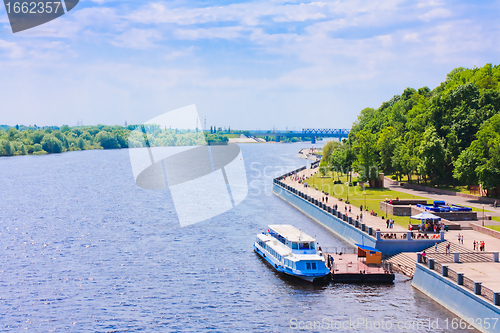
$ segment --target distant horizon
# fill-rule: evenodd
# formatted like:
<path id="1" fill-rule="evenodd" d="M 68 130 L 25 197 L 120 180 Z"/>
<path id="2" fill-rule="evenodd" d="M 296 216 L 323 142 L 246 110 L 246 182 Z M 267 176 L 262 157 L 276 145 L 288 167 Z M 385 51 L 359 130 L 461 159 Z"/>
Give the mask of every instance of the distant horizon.
<path id="1" fill-rule="evenodd" d="M 344 0 L 332 2 L 292 1 L 246 1 L 230 2 L 225 0 L 160 2 L 154 1 L 135 2 L 91 0 L 79 2 L 78 6 L 60 18 L 23 32 L 12 34 L 4 6 L 0 7 L 3 33 L 0 38 L 2 122 L 7 124 L 74 125 L 80 119 L 89 124 L 142 123 L 160 114 L 195 103 L 202 122 L 207 117 L 207 124 L 238 128 L 273 128 L 297 130 L 303 127 L 328 127 L 349 128 L 361 110 L 367 107 L 375 108 L 408 88 L 435 87 L 445 80 L 448 73 L 456 67 L 473 68 L 500 60 L 500 22 L 497 17 L 500 7 L 499 1 L 486 0 L 479 3 L 465 0 L 421 0 L 416 2 L 376 0 L 369 2 Z"/>
<path id="2" fill-rule="evenodd" d="M 97 126 L 101 125 L 108 126 L 119 126 L 123 127 L 130 126 L 139 126 L 145 124 L 137 124 L 127 123 L 127 125 L 123 124 L 122 125 L 118 124 L 107 124 L 100 123 L 96 124 L 92 124 L 72 125 L 68 124 L 54 125 L 42 125 L 32 124 L 28 125 L 24 124 L 18 124 L 12 125 L 4 124 L 0 124 L 0 131 L 4 127 L 8 127 L 12 128 L 16 127 L 16 125 L 20 126 L 29 127 L 34 127 L 35 125 L 40 128 L 51 127 L 61 127 L 66 125 L 72 128 L 74 127 Z M 253 130 L 260 131 L 271 131 L 274 129 L 256 128 L 245 129 L 237 128 L 232 128 L 232 126 L 229 126 L 231 131 L 249 131 Z M 305 127 L 295 130 L 289 129 L 274 128 L 275 131 L 301 131 L 307 128 L 312 128 L 310 127 Z M 336 129 L 349 129 L 352 127 L 342 128 L 333 126 L 331 127 L 317 127 L 315 128 L 325 129 L 329 128 Z M 216 126 L 224 128 L 222 130 L 228 130 L 227 126 Z M 206 128 L 208 129 L 203 129 L 203 131 L 210 131 L 210 127 Z"/>

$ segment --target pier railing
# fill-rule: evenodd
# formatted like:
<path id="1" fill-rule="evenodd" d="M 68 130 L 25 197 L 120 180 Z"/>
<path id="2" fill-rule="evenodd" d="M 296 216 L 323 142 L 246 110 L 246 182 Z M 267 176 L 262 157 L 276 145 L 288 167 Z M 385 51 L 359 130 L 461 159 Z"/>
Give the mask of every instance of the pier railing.
<path id="1" fill-rule="evenodd" d="M 367 234 L 376 238 L 377 241 L 406 240 L 412 239 L 413 240 L 419 240 L 440 241 L 444 240 L 444 233 L 435 234 L 426 232 L 418 232 L 412 231 L 402 232 L 380 231 L 363 223 L 362 219 L 356 219 L 336 209 L 337 206 L 329 205 L 291 186 L 286 184 L 282 181 L 284 178 L 296 175 L 301 171 L 302 171 L 308 168 L 304 166 L 273 179 L 273 183 L 285 190 L 294 194 L 311 203 L 347 223 Z M 315 168 L 321 161 L 317 161 L 311 164 L 311 169 Z M 303 185 L 307 188 L 306 184 Z"/>
<path id="2" fill-rule="evenodd" d="M 398 231 L 394 232 L 390 231 L 383 230 L 385 231 L 380 231 L 380 236 L 381 240 L 403 240 L 408 239 L 408 234 L 410 234 L 411 239 L 416 240 L 414 239 L 420 240 L 418 239 L 425 240 L 432 240 L 441 241 L 441 233 L 427 233 L 412 231 Z"/>
<path id="3" fill-rule="evenodd" d="M 349 254 L 353 254 L 357 253 L 357 249 L 356 248 L 342 247 L 322 247 L 322 252 L 325 253 L 332 253 L 339 254 L 337 253 Z"/>
<path id="4" fill-rule="evenodd" d="M 289 172 L 279 177 L 273 179 L 273 183 L 285 190 L 292 193 L 309 202 L 346 223 L 351 225 L 372 237 L 376 238 L 376 241 L 387 240 L 389 241 L 394 240 L 411 240 L 419 239 L 417 240 L 440 241 L 444 240 L 444 231 L 440 232 L 440 234 L 420 233 L 412 231 L 402 232 L 383 232 L 367 225 L 360 219 L 356 219 L 336 209 L 337 206 L 329 205 L 289 185 L 285 184 L 282 180 L 286 177 L 292 176 L 307 168 L 305 166 Z M 394 236 L 384 238 L 381 236 L 390 234 Z"/>
<path id="5" fill-rule="evenodd" d="M 495 305 L 500 307 L 500 292 L 493 290 L 482 285 L 482 282 L 473 280 L 465 276 L 463 272 L 458 272 L 450 268 L 443 263 L 452 263 L 465 262 L 469 263 L 478 262 L 499 262 L 499 256 L 498 252 L 492 252 L 488 253 L 482 252 L 480 253 L 474 252 L 468 253 L 452 253 L 453 261 L 442 262 L 442 255 L 449 256 L 451 255 L 447 253 L 429 253 L 424 256 L 420 253 L 417 254 L 417 263 L 426 264 L 428 268 L 441 274 L 441 276 L 446 277 L 472 292 L 476 295 L 481 296 Z M 459 261 L 463 257 L 467 261 Z M 441 262 L 437 262 L 436 259 L 440 259 Z"/>

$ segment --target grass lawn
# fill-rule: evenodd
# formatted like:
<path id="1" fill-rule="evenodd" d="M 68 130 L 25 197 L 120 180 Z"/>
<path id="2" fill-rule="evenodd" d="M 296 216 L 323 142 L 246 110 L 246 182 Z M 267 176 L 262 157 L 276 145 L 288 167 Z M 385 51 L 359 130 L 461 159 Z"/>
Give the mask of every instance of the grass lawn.
<path id="1" fill-rule="evenodd" d="M 414 184 L 437 188 L 439 189 L 446 190 L 454 192 L 458 192 L 462 193 L 471 194 L 469 190 L 467 185 L 459 186 L 446 186 L 442 185 L 434 186 L 430 184 L 425 185 L 424 183 L 417 184 L 417 176 L 413 174 L 412 179 L 412 183 Z M 401 182 L 404 183 L 408 183 L 408 176 L 405 175 L 401 177 Z M 391 176 L 393 175 L 387 175 L 388 178 L 393 179 Z"/>
<path id="2" fill-rule="evenodd" d="M 225 137 L 230 138 L 240 138 L 241 135 L 239 134 L 223 134 Z"/>
<path id="3" fill-rule="evenodd" d="M 430 200 L 427 198 L 381 188 L 365 188 L 366 196 L 360 186 L 354 186 L 348 187 L 344 184 L 347 182 L 347 176 L 341 176 L 340 179 L 343 183 L 334 185 L 332 181 L 339 179 L 335 173 L 334 180 L 330 171 L 323 179 L 317 174 L 307 180 L 308 185 L 324 191 L 337 198 L 342 198 L 344 202 L 349 197 L 350 205 L 359 207 L 362 205 L 367 207 L 369 211 L 373 210 L 379 216 L 385 216 L 385 212 L 380 209 L 380 201 L 394 199 L 397 197 L 400 199 L 417 199 Z M 407 227 L 410 220 L 409 217 L 389 215 L 388 218 L 393 218 L 397 224 L 405 228 Z M 412 221 L 415 223 L 418 221 Z"/>
<path id="4" fill-rule="evenodd" d="M 494 220 L 498 222 L 500 222 L 500 217 L 498 216 L 492 216 L 492 220 Z"/>
<path id="5" fill-rule="evenodd" d="M 488 228 L 493 230 L 498 231 L 500 232 L 500 226 L 485 226 Z"/>

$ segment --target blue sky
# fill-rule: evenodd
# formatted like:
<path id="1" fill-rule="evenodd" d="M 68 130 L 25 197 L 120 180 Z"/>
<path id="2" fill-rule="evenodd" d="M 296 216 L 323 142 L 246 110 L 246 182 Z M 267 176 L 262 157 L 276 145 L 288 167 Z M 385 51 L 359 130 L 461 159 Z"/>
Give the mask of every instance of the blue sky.
<path id="1" fill-rule="evenodd" d="M 208 126 L 213 125 L 244 129 L 268 129 L 274 127 L 300 130 L 304 127 L 336 127 L 349 128 L 362 108 L 378 106 L 407 87 L 437 86 L 454 67 L 482 66 L 487 63 L 498 64 L 500 45 L 500 1 L 448 1 L 442 0 L 406 1 L 395 0 L 302 2 L 294 1 L 128 1 L 86 0 L 59 19 L 21 33 L 12 34 L 4 6 L 0 11 L 0 97 L 1 101 L 0 124 L 75 125 L 80 118 L 84 124 L 108 124 L 139 123 L 173 109 L 195 103 L 202 119 L 206 117 Z"/>

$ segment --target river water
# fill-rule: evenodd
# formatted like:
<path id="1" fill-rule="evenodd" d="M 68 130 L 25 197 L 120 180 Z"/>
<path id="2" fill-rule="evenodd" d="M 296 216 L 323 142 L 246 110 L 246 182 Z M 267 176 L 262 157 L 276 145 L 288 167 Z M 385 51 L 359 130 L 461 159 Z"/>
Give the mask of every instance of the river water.
<path id="1" fill-rule="evenodd" d="M 241 144 L 249 185 L 249 196 L 237 207 L 212 219 L 186 227 L 180 227 L 169 190 L 144 190 L 135 185 L 127 150 L 85 151 L 42 156 L 1 157 L 0 165 L 0 331 L 57 332 L 131 332 L 139 331 L 166 332 L 184 331 L 189 332 L 213 331 L 218 332 L 291 332 L 300 326 L 308 331 L 342 331 L 367 332 L 371 326 L 378 332 L 446 332 L 446 319 L 450 323 L 456 316 L 413 288 L 406 277 L 398 275 L 393 285 L 362 285 L 332 284 L 325 286 L 315 286 L 288 280 L 275 273 L 252 250 L 255 235 L 265 229 L 268 224 L 289 223 L 316 237 L 323 247 L 349 247 L 272 193 L 272 177 L 306 164 L 296 156 L 300 148 L 309 147 L 310 143 L 290 144 Z M 417 321 L 426 321 L 426 327 L 415 327 Z M 429 318 L 432 325 L 439 324 L 439 329 L 429 328 Z"/>

